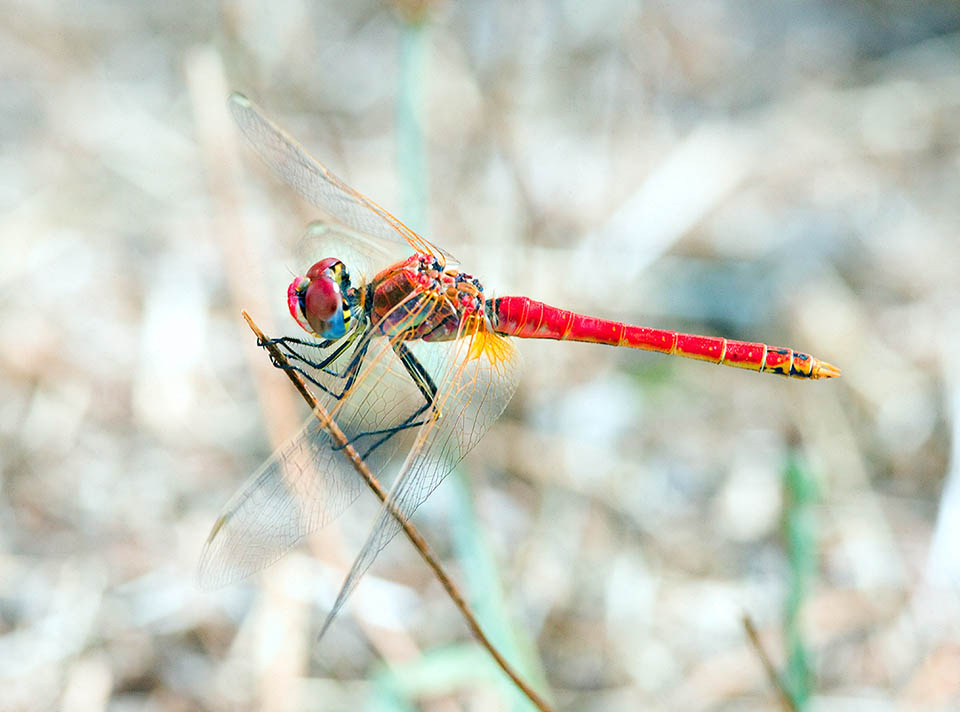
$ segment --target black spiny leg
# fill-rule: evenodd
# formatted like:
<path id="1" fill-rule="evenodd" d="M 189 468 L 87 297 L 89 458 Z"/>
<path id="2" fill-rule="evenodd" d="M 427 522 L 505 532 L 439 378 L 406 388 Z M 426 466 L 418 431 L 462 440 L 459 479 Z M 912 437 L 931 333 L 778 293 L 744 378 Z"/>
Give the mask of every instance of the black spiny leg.
<path id="1" fill-rule="evenodd" d="M 377 448 L 398 432 L 425 424 L 429 420 L 437 417 L 421 418 L 434 404 L 438 390 L 431 376 L 411 351 L 403 343 L 398 341 L 392 346 L 395 352 L 423 396 L 425 401 L 423 405 L 398 425 L 388 428 L 363 432 L 356 435 L 342 446 L 338 446 L 336 449 L 352 443 L 362 437 L 381 435 L 360 457 L 366 458 Z"/>
<path id="2" fill-rule="evenodd" d="M 288 363 L 284 365 L 271 358 L 272 363 L 280 369 L 295 371 L 324 392 L 339 400 L 350 390 L 358 374 L 370 342 L 366 335 L 359 331 L 342 343 L 330 354 L 317 363 L 306 358 L 290 346 L 291 343 L 318 348 L 329 347 L 333 342 L 329 341 L 319 342 L 309 342 L 293 338 L 273 339 L 272 343 L 281 346 L 291 360 L 299 362 L 335 378 L 345 379 L 345 383 L 339 394 L 318 380 L 314 376 L 299 366 Z M 339 372 L 330 368 L 330 364 L 345 353 L 349 348 L 355 344 L 358 337 L 362 338 L 361 344 L 357 347 L 348 364 Z"/>
<path id="3" fill-rule="evenodd" d="M 268 339 L 260 345 L 278 345 L 285 346 L 292 344 L 323 349 L 327 348 L 335 342 L 333 340 L 311 341 L 294 337 L 280 337 L 278 338 Z"/>
<path id="4" fill-rule="evenodd" d="M 334 371 L 328 366 L 349 349 L 361 332 L 354 332 L 331 353 L 318 362 L 308 359 L 290 345 L 293 344 L 313 348 L 323 351 L 329 348 L 336 341 L 326 340 L 320 342 L 308 341 L 291 337 L 284 337 L 269 340 L 260 344 L 262 346 L 269 344 L 279 346 L 289 358 L 303 363 L 312 368 L 316 369 L 335 377 L 343 378 L 349 365 L 341 372 Z"/>

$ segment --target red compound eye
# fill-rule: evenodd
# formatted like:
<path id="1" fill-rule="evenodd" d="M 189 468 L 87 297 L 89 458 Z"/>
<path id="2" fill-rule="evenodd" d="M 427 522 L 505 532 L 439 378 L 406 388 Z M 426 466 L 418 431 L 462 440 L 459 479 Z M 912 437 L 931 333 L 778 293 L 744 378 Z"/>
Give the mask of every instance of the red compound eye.
<path id="1" fill-rule="evenodd" d="M 342 275 L 343 266 L 337 258 L 327 258 L 316 263 L 307 271 L 306 276 L 295 279 L 288 291 L 288 301 L 291 314 L 304 329 L 319 336 L 342 336 L 344 322 L 343 313 L 343 299 L 339 280 Z"/>
<path id="2" fill-rule="evenodd" d="M 306 318 L 312 323 L 319 321 L 326 322 L 333 318 L 340 309 L 342 304 L 342 300 L 339 287 L 333 280 L 323 277 L 311 280 L 304 296 L 304 310 Z"/>

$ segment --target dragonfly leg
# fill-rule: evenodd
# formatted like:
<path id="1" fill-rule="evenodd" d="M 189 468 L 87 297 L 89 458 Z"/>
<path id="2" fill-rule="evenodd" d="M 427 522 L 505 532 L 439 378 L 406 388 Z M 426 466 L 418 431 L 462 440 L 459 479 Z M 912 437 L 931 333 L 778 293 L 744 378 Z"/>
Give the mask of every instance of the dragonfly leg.
<path id="1" fill-rule="evenodd" d="M 290 344 L 295 344 L 303 346 L 321 349 L 326 349 L 335 342 L 331 340 L 315 341 L 302 339 L 294 337 L 281 337 L 257 341 L 259 346 L 275 345 L 287 347 Z"/>
<path id="2" fill-rule="evenodd" d="M 315 375 L 292 363 L 282 364 L 272 357 L 270 358 L 274 366 L 283 370 L 293 371 L 301 375 L 313 385 L 338 400 L 342 399 L 352 386 L 358 374 L 369 345 L 369 340 L 365 339 L 356 348 L 349 362 L 343 370 L 338 372 L 328 366 L 343 354 L 354 342 L 357 337 L 353 337 L 342 344 L 329 356 L 318 362 L 303 358 L 299 353 L 285 345 L 285 349 L 288 353 L 290 359 L 300 362 L 312 368 L 338 379 L 345 379 L 344 385 L 339 391 L 319 381 Z"/>
<path id="3" fill-rule="evenodd" d="M 353 445 L 361 438 L 371 436 L 381 435 L 381 437 L 361 454 L 361 458 L 365 458 L 371 454 L 376 448 L 383 444 L 398 432 L 423 425 L 433 418 L 420 418 L 430 407 L 430 403 L 425 403 L 415 412 L 398 425 L 383 429 L 366 431 L 357 434 L 342 444 L 331 446 L 332 450 L 339 450 L 349 445 Z"/>
<path id="4" fill-rule="evenodd" d="M 386 442 L 394 435 L 399 432 L 422 425 L 430 421 L 439 419 L 440 415 L 439 411 L 426 418 L 421 417 L 433 406 L 438 390 L 431 376 L 411 351 L 402 342 L 398 342 L 393 345 L 394 351 L 420 391 L 424 398 L 424 404 L 398 425 L 388 428 L 363 432 L 356 435 L 348 441 L 333 448 L 340 449 L 348 444 L 353 444 L 362 437 L 381 435 L 382 436 L 363 452 L 361 458 L 366 458 L 377 448 Z"/>
<path id="5" fill-rule="evenodd" d="M 259 345 L 271 344 L 279 346 L 289 358 L 305 364 L 311 368 L 322 371 L 328 375 L 340 378 L 345 378 L 345 374 L 352 364 L 348 364 L 343 372 L 338 372 L 328 367 L 352 346 L 359 332 L 355 332 L 332 352 L 318 362 L 306 357 L 290 345 L 295 344 L 320 349 L 327 349 L 335 342 L 327 340 L 320 342 L 311 342 L 290 337 L 284 337 L 263 342 Z"/>
<path id="6" fill-rule="evenodd" d="M 279 347 L 289 361 L 296 361 L 335 378 L 346 378 L 355 368 L 356 354 L 342 370 L 338 371 L 330 366 L 353 346 L 359 337 L 366 336 L 367 331 L 363 329 L 355 329 L 346 339 L 341 341 L 332 352 L 327 353 L 321 360 L 317 361 L 307 357 L 292 345 L 309 347 L 323 351 L 336 344 L 338 340 L 309 341 L 293 337 L 282 337 L 274 339 L 258 340 L 258 345 L 263 346 L 271 345 Z M 284 370 L 293 370 L 298 372 L 329 394 L 329 389 L 315 380 L 311 375 L 296 367 L 284 366 L 271 357 L 273 365 Z M 369 343 L 365 338 L 364 343 Z M 362 350 L 367 350 L 365 345 Z"/>

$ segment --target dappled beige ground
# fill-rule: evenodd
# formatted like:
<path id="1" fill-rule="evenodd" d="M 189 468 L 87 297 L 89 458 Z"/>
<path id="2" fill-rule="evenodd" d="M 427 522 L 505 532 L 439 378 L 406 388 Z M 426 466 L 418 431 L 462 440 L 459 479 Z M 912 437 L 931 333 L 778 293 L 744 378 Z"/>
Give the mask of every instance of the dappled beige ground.
<path id="1" fill-rule="evenodd" d="M 788 460 L 800 460 L 818 486 L 808 525 L 816 571 L 799 620 L 813 673 L 814 709 L 946 709 L 960 705 L 960 493 L 957 354 L 960 349 L 960 13 L 954 4 L 866 3 L 612 3 L 443 3 L 432 11 L 423 70 L 429 176 L 429 234 L 498 294 L 527 294 L 570 308 L 660 326 L 794 346 L 842 366 L 839 382 L 805 383 L 583 344 L 519 343 L 527 369 L 506 414 L 415 519 L 466 590 L 503 648 L 562 709 L 770 709 L 778 700 L 740 621 L 750 614 L 775 665 L 786 659 L 783 622 L 792 571 L 783 527 Z M 386 550 L 320 647 L 315 634 L 376 509 L 368 502 L 254 580 L 212 593 L 197 590 L 192 572 L 208 529 L 229 495 L 305 415 L 285 378 L 271 368 L 238 317 L 247 308 L 270 333 L 294 333 L 283 303 L 296 237 L 317 213 L 270 174 L 235 137 L 224 103 L 230 89 L 244 89 L 348 182 L 402 216 L 409 209 L 398 179 L 395 115 L 402 23 L 393 8 L 367 3 L 128 4 L 2 3 L 0 47 L 0 710 L 358 709 L 513 710 L 513 696 L 406 541 Z"/>

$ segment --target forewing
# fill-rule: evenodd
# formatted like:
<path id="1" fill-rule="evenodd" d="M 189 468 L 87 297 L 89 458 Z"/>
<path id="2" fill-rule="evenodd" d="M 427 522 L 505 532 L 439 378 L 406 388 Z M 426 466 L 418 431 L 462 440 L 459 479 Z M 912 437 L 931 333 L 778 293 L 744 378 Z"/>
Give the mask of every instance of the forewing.
<path id="1" fill-rule="evenodd" d="M 314 158 L 298 143 L 263 114 L 259 107 L 240 93 L 233 93 L 228 102 L 231 113 L 244 134 L 272 170 L 305 198 L 351 229 L 388 240 L 404 241 L 416 251 L 434 254 L 442 260 L 444 253 L 405 225 L 383 208 L 345 183 Z"/>
<path id="2" fill-rule="evenodd" d="M 505 337 L 474 327 L 474 331 L 455 341 L 439 344 L 419 343 L 414 352 L 439 386 L 431 418 L 422 426 L 367 540 L 344 583 L 321 631 L 322 636 L 361 578 L 379 553 L 401 529 L 398 519 L 408 519 L 459 462 L 477 443 L 492 423 L 502 412 L 516 389 L 520 368 L 519 357 L 512 345 Z"/>

